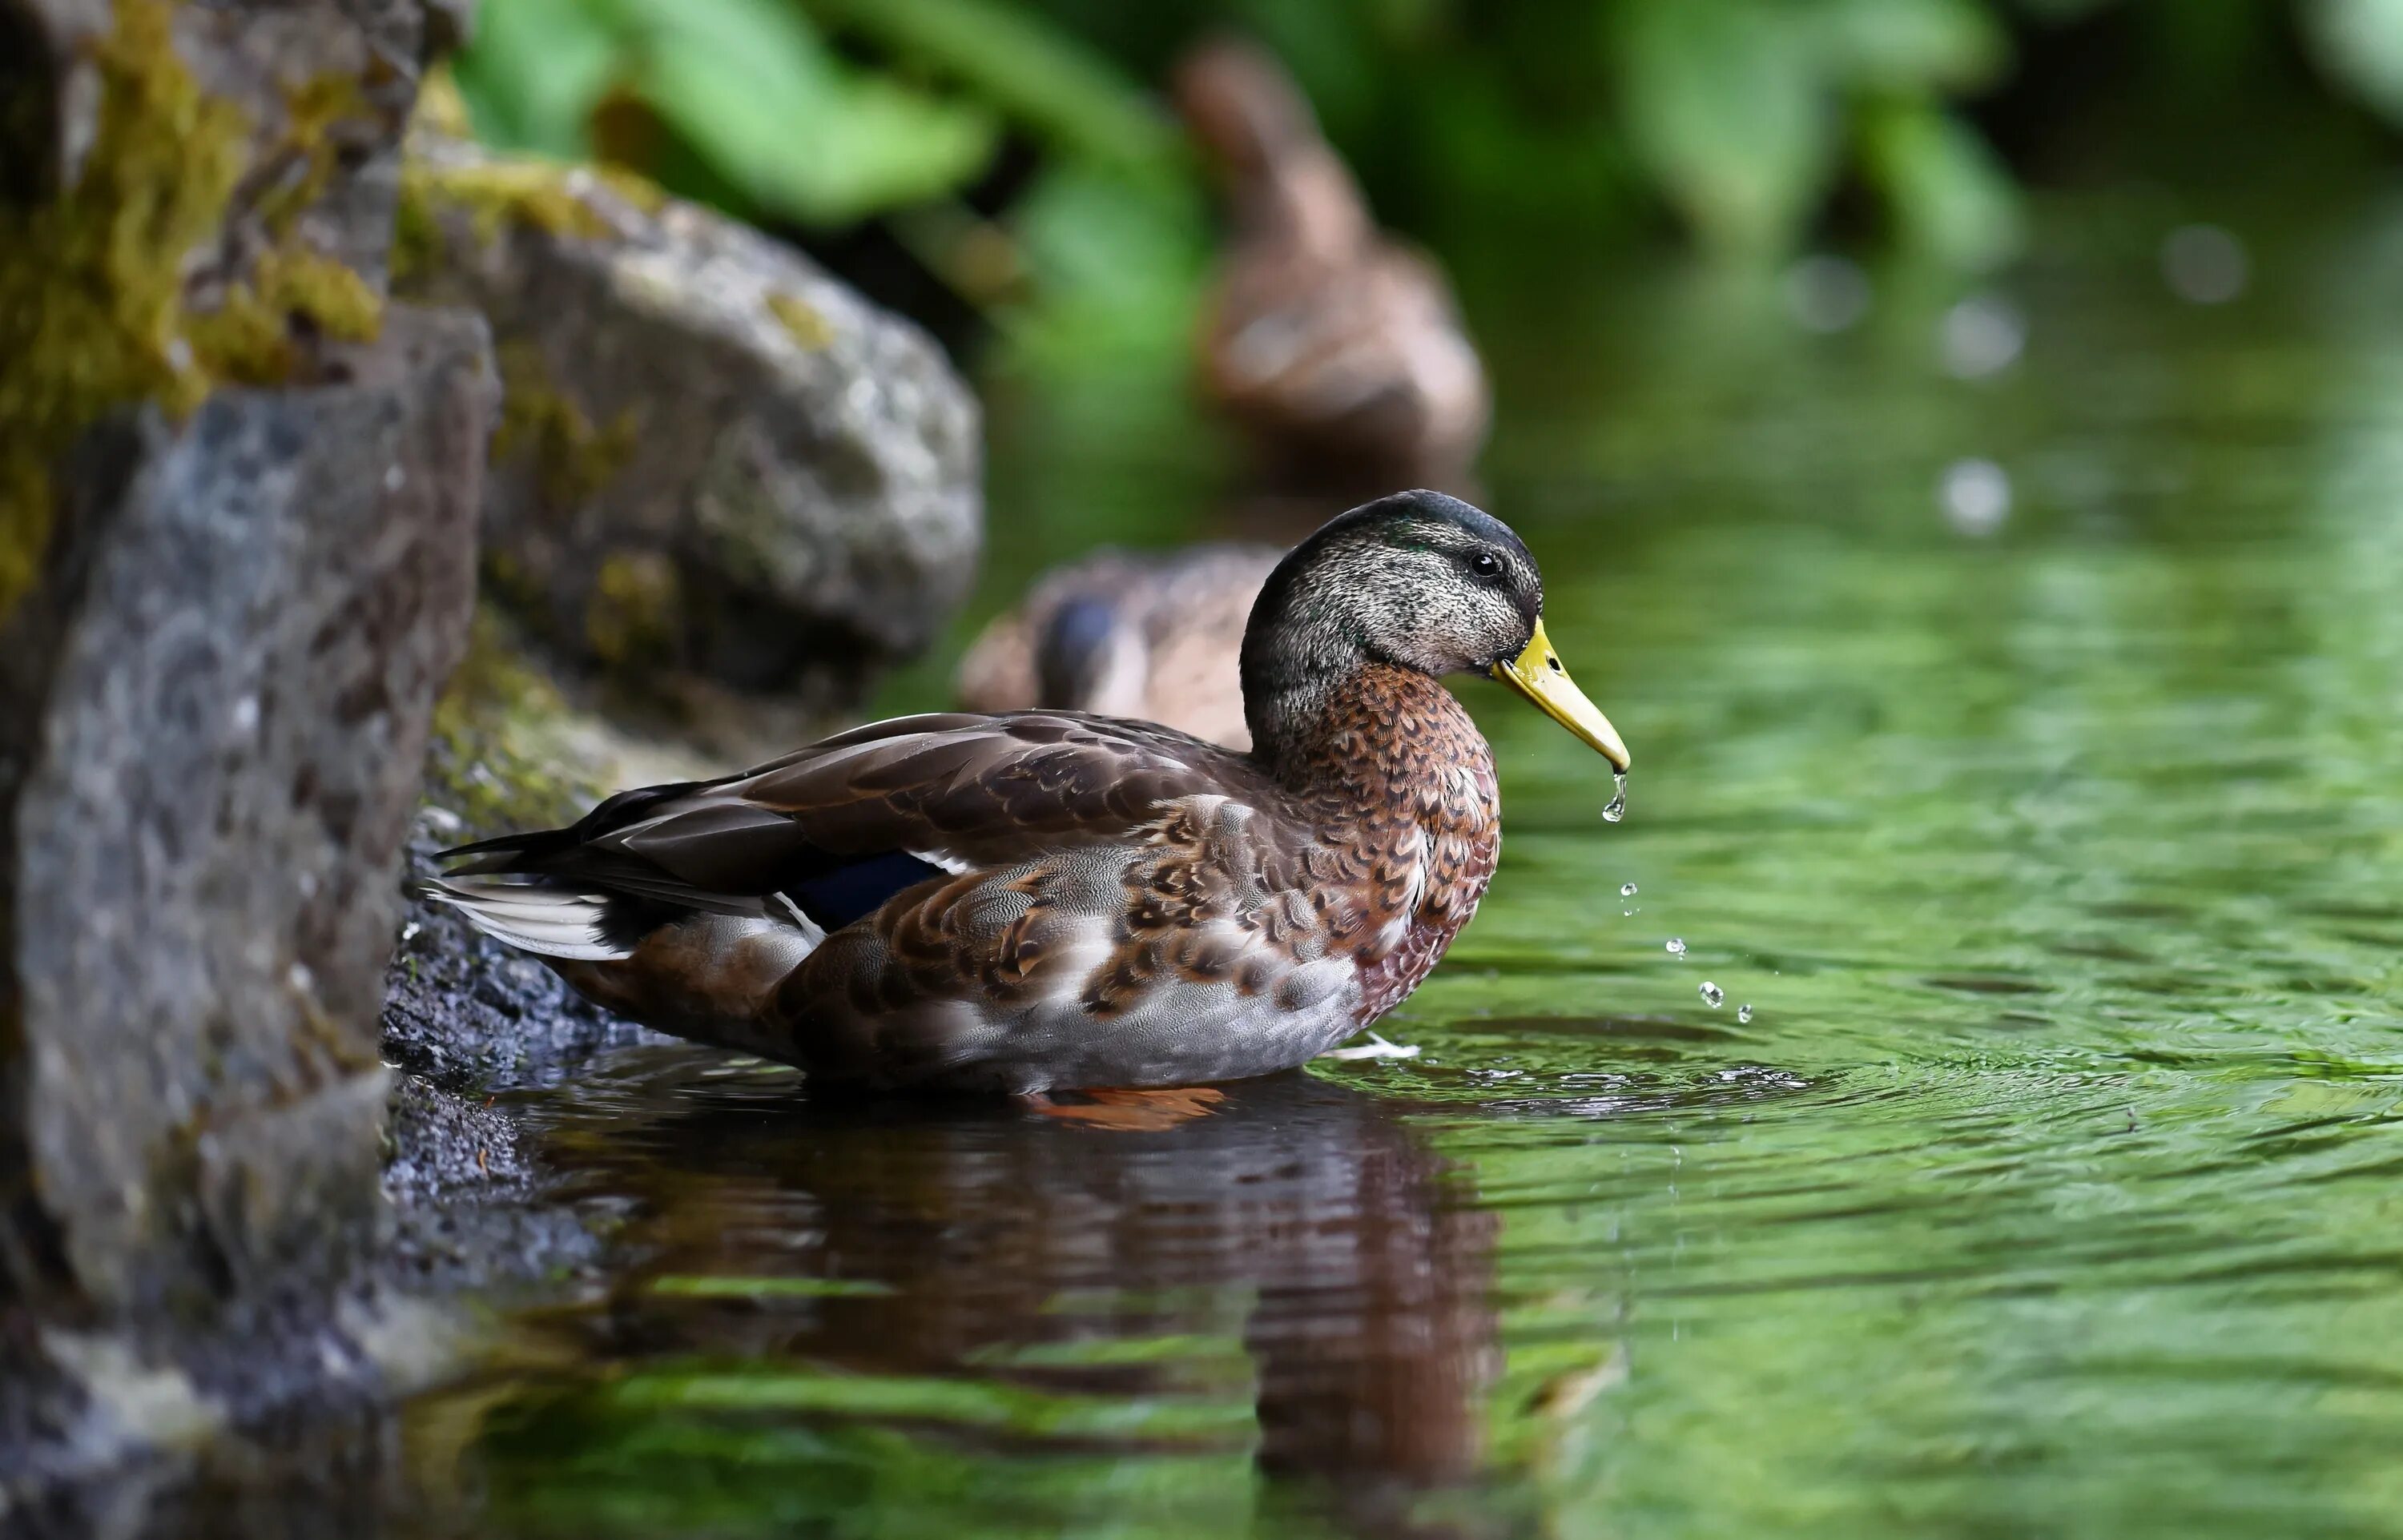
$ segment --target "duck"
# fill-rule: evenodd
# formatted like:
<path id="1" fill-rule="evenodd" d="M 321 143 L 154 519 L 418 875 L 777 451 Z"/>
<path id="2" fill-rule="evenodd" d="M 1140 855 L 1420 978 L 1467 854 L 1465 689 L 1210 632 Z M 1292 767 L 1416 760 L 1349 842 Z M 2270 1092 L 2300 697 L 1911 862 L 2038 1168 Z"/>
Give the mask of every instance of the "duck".
<path id="1" fill-rule="evenodd" d="M 1036 707 L 1153 721 L 1240 753 L 1251 747 L 1238 670 L 1241 641 L 1256 599 L 1285 548 L 1228 541 L 1156 553 L 1106 548 L 1045 572 L 1021 604 L 987 624 L 969 646 L 955 673 L 955 695 L 963 709 L 987 714 Z"/>
<path id="2" fill-rule="evenodd" d="M 1480 360 L 1463 326 L 1451 287 L 1434 262 L 1379 229 L 1349 169 L 1325 139 L 1306 98 L 1274 57 L 1245 40 L 1206 42 L 1188 55 L 1174 73 L 1173 94 L 1189 132 L 1225 186 L 1231 229 L 1229 247 L 1203 306 L 1199 344 L 1202 393 L 1257 440 L 1283 475 L 1337 482 L 1378 473 L 1462 485 L 1489 427 L 1490 390 Z"/>
<path id="3" fill-rule="evenodd" d="M 1493 755 L 1443 677 L 1482 673 L 1508 686 L 1625 774 L 1631 759 L 1618 730 L 1573 681 L 1543 628 L 1543 579 L 1525 543 L 1493 514 L 1442 493 L 1420 489 L 1376 499 L 1332 519 L 1277 562 L 1252 610 L 1238 658 L 1251 747 L 1240 754 L 1156 723 L 1059 710 L 916 715 L 870 723 L 730 777 L 619 791 L 569 827 L 508 835 L 453 849 L 423 895 L 541 961 L 602 1006 L 667 1033 L 796 1065 L 814 1086 L 1034 1098 L 1093 1088 L 1171 1093 L 1296 1068 L 1369 1026 L 1411 994 L 1472 916 L 1496 868 L 1501 825 Z"/>

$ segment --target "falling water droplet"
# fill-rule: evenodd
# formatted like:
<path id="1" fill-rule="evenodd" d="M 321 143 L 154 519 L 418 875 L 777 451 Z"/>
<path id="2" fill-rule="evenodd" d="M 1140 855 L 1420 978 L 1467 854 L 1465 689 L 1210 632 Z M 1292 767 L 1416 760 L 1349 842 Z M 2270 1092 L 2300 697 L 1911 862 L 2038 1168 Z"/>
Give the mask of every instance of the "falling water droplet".
<path id="1" fill-rule="evenodd" d="M 1747 1023 L 1751 1020 L 1753 1014 L 1753 1007 L 1751 1004 L 1746 1003 L 1740 1006 L 1737 1018 L 1740 1023 Z"/>
<path id="2" fill-rule="evenodd" d="M 1667 941 L 1665 950 L 1673 956 L 1683 958 L 1687 951 L 1686 943 L 1680 938 L 1672 938 Z"/>
<path id="3" fill-rule="evenodd" d="M 1637 883 L 1632 881 L 1624 882 L 1619 891 L 1622 897 L 1631 897 L 1636 895 L 1638 891 Z"/>
<path id="4" fill-rule="evenodd" d="M 1614 796 L 1602 812 L 1605 823 L 1617 824 L 1624 818 L 1626 807 L 1625 771 L 1614 772 Z"/>
<path id="5" fill-rule="evenodd" d="M 1702 1000 L 1713 1008 L 1717 1008 L 1724 1003 L 1724 992 L 1715 983 L 1705 980 L 1700 985 L 1700 993 Z"/>

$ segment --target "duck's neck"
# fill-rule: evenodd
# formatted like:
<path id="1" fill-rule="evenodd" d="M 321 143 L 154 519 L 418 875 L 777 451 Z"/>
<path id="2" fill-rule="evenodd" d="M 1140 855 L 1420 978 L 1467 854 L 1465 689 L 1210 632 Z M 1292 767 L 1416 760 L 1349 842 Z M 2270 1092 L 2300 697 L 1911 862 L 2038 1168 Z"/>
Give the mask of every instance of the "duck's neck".
<path id="1" fill-rule="evenodd" d="M 1374 232 L 1364 202 L 1346 167 L 1326 146 L 1313 140 L 1275 156 L 1235 197 L 1237 222 L 1247 236 L 1327 263 L 1352 259 Z"/>
<path id="2" fill-rule="evenodd" d="M 1367 661 L 1341 674 L 1310 674 L 1253 697 L 1249 703 L 1255 754 L 1283 784 L 1299 792 L 1387 804 L 1406 794 L 1423 815 L 1479 821 L 1493 818 L 1494 779 L 1490 749 L 1465 711 L 1444 686 L 1424 673 L 1382 662 Z"/>

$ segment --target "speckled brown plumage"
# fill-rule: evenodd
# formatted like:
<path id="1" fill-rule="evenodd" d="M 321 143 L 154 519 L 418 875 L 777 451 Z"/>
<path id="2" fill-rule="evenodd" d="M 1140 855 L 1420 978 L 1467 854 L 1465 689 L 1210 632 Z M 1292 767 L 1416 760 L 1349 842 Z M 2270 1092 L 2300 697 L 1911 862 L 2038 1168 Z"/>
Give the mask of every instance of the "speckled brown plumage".
<path id="1" fill-rule="evenodd" d="M 735 778 L 620 794 L 574 827 L 471 846 L 437 890 L 491 931 L 539 952 L 586 993 L 670 1031 L 797 1062 L 820 1076 L 887 1086 L 1006 1090 L 1209 1083 L 1302 1063 L 1390 1010 L 1420 984 L 1475 910 L 1495 868 L 1501 825 L 1488 745 L 1437 673 L 1493 665 L 1531 647 L 1542 590 L 1522 545 L 1489 515 L 1429 493 L 1386 499 L 1337 520 L 1281 563 L 1264 590 L 1243 648 L 1244 696 L 1256 747 L 1240 755 L 1151 723 L 1050 712 L 910 716 L 855 728 Z"/>

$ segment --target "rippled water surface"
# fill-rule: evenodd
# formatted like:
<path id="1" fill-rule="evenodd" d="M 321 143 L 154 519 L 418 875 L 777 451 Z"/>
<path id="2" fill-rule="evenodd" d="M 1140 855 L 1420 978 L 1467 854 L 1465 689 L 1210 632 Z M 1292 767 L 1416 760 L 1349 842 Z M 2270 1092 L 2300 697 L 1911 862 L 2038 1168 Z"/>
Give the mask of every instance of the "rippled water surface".
<path id="1" fill-rule="evenodd" d="M 600 1305 L 527 1324 L 543 1361 L 412 1408 L 412 1458 L 487 1525 L 531 1533 L 1907 1535 L 2403 1535 L 2403 356 L 2392 243 L 2347 233 L 2259 257 L 2255 292 L 2208 311 L 2169 298 L 2143 239 L 2036 269 L 2001 295 L 2028 320 L 2025 356 L 1973 383 L 1939 367 L 1944 293 L 1891 281 L 1859 330 L 1813 338 L 1785 321 L 1775 290 L 1683 278 L 1481 306 L 1504 395 L 1484 493 L 1546 564 L 1550 634 L 1635 751 L 1627 821 L 1607 827 L 1600 761 L 1489 686 L 1463 685 L 1502 760 L 1507 839 L 1493 895 L 1438 975 L 1384 1030 L 1424 1054 L 1243 1086 L 1218 1113 L 1157 1132 L 1103 1132 L 1009 1112 L 825 1106 L 785 1075 L 686 1050 L 633 1050 L 530 1103 L 555 1158 L 647 1260 Z M 1229 496 L 1222 452 L 1154 387 L 998 393 L 990 607 L 1036 565 L 1097 536 L 1157 540 L 1274 520 Z M 2011 506 L 1989 534 L 1947 521 L 1947 467 L 1973 458 L 2000 468 Z"/>

